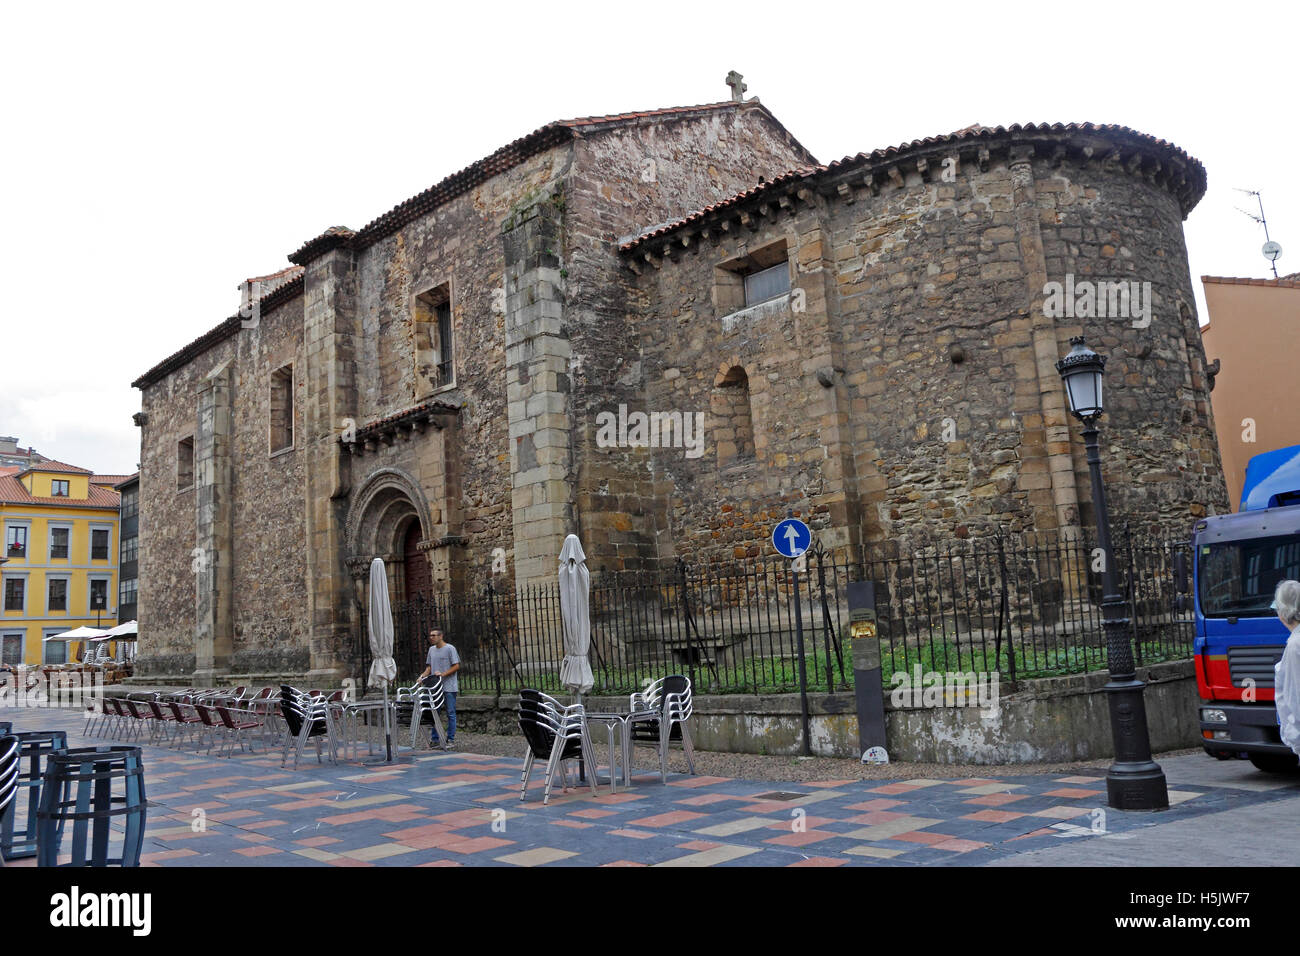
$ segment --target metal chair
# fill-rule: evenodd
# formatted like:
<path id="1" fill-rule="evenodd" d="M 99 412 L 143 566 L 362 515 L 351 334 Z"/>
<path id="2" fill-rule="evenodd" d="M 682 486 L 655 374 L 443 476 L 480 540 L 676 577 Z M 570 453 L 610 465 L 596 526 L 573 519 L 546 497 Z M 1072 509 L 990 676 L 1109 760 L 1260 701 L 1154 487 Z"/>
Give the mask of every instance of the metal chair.
<path id="1" fill-rule="evenodd" d="M 285 764 L 290 746 L 295 746 L 295 770 L 302 752 L 308 740 L 316 740 L 317 760 L 321 760 L 321 737 L 326 738 L 329 743 L 332 763 L 337 763 L 336 741 L 328 704 L 325 700 L 312 698 L 307 694 L 288 685 L 281 685 L 281 710 L 288 729 L 282 761 L 282 768 Z"/>
<path id="2" fill-rule="evenodd" d="M 0 736 L 0 818 L 4 817 L 7 810 L 16 797 L 20 771 L 19 740 L 16 736 Z M 4 867 L 4 856 L 0 853 L 0 867 Z"/>
<path id="3" fill-rule="evenodd" d="M 560 773 L 563 789 L 567 791 L 569 784 L 564 762 L 576 759 L 583 759 L 592 772 L 587 779 L 592 793 L 596 794 L 594 750 L 588 734 L 583 705 L 565 706 L 547 695 L 532 689 L 522 689 L 517 713 L 520 727 L 527 744 L 524 768 L 522 774 L 520 800 L 526 799 L 528 779 L 536 759 L 540 757 L 547 759 L 543 804 L 548 804 L 556 772 Z"/>
<path id="4" fill-rule="evenodd" d="M 419 729 L 427 715 L 441 741 L 445 739 L 443 728 L 438 711 L 446 703 L 442 680 L 438 675 L 431 674 L 420 683 L 411 687 L 398 688 L 397 699 L 397 718 L 399 722 L 406 720 L 409 712 L 410 728 L 410 748 L 415 749 L 418 744 Z"/>
<path id="5" fill-rule="evenodd" d="M 693 743 L 687 722 L 693 716 L 693 702 L 691 681 L 684 675 L 670 675 L 651 684 L 644 693 L 633 693 L 630 698 L 629 730 L 633 747 L 638 742 L 655 744 L 659 751 L 662 782 L 667 783 L 667 754 L 672 740 L 682 740 L 690 774 L 696 774 L 693 759 Z"/>
<path id="6" fill-rule="evenodd" d="M 247 719 L 251 714 L 246 711 L 232 711 L 224 705 L 218 705 L 216 709 L 226 733 L 227 741 L 227 754 L 232 755 L 235 742 L 239 742 L 242 753 L 248 749 L 244 739 L 248 730 L 261 729 L 261 721 Z"/>
<path id="7" fill-rule="evenodd" d="M 179 702 L 173 701 L 167 703 L 167 708 L 171 713 L 176 726 L 175 739 L 178 740 L 192 730 L 195 734 L 199 733 L 199 726 L 203 725 L 203 720 L 196 712 L 186 713 Z"/>

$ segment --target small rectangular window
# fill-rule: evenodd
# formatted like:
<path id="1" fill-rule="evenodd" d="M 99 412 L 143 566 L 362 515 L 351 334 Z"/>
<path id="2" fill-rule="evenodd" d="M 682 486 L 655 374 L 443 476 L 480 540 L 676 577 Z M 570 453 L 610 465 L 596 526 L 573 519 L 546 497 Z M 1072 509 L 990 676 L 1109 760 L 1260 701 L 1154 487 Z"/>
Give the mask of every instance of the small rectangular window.
<path id="1" fill-rule="evenodd" d="M 68 580 L 64 579 L 50 579 L 48 586 L 48 603 L 47 610 L 52 611 L 67 611 Z"/>
<path id="2" fill-rule="evenodd" d="M 455 383 L 453 314 L 449 282 L 415 296 L 413 323 L 415 343 L 415 372 L 417 380 L 417 398 Z"/>
<path id="3" fill-rule="evenodd" d="M 128 606 L 133 605 L 137 602 L 138 586 L 138 579 L 127 579 L 122 581 L 119 590 L 119 604 L 122 606 Z"/>
<path id="4" fill-rule="evenodd" d="M 451 318 L 451 305 L 449 300 L 438 305 L 436 309 L 439 359 L 438 368 L 440 382 L 444 384 L 453 382 L 453 340 Z"/>
<path id="5" fill-rule="evenodd" d="M 91 560 L 107 560 L 109 556 L 109 544 L 110 532 L 105 529 L 92 529 Z"/>
<path id="6" fill-rule="evenodd" d="M 138 537 L 133 536 L 122 540 L 120 561 L 124 563 L 137 560 L 138 558 Z"/>
<path id="7" fill-rule="evenodd" d="M 92 579 L 90 582 L 90 610 L 106 610 L 108 606 L 107 600 L 108 586 L 108 581 L 104 579 Z"/>
<path id="8" fill-rule="evenodd" d="M 183 491 L 190 488 L 194 485 L 195 462 L 194 457 L 194 437 L 190 436 L 178 442 L 177 451 L 177 491 Z"/>
<path id="9" fill-rule="evenodd" d="M 52 480 L 52 488 L 51 497 L 69 497 L 69 480 Z"/>
<path id="10" fill-rule="evenodd" d="M 49 558 L 54 559 L 67 559 L 69 555 L 69 544 L 70 532 L 68 528 L 50 528 L 50 547 Z"/>
<path id="11" fill-rule="evenodd" d="M 293 447 L 294 441 L 293 375 L 291 364 L 274 371 L 271 378 L 270 407 L 270 450 L 273 454 Z"/>
<path id="12" fill-rule="evenodd" d="M 4 611 L 24 611 L 25 586 L 26 581 L 22 578 L 6 578 L 4 582 Z"/>
<path id="13" fill-rule="evenodd" d="M 67 664 L 68 644 L 61 641 L 43 641 L 43 662 L 46 664 Z"/>
<path id="14" fill-rule="evenodd" d="M 24 634 L 4 634 L 2 641 L 2 649 L 0 649 L 0 663 L 11 665 L 23 665 L 23 654 Z"/>
<path id="15" fill-rule="evenodd" d="M 27 526 L 8 526 L 6 530 L 6 556 L 12 558 L 25 558 L 27 553 L 28 530 Z"/>
<path id="16" fill-rule="evenodd" d="M 749 274 L 744 277 L 745 299 L 746 306 L 757 304 L 780 296 L 790 292 L 789 265 L 784 261 L 776 265 Z"/>

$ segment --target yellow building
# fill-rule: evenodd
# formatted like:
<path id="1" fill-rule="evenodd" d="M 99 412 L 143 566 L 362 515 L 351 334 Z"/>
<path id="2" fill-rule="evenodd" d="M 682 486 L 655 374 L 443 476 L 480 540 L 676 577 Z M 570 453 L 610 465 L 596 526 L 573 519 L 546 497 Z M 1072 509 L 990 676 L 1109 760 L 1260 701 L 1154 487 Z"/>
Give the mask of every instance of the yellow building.
<path id="1" fill-rule="evenodd" d="M 45 641 L 44 637 L 84 625 L 110 627 L 116 623 L 119 528 L 119 495 L 88 470 L 56 461 L 43 461 L 23 467 L 0 467 L 0 523 L 3 527 L 3 549 L 0 553 L 0 659 L 5 664 L 64 663 L 69 650 L 75 653 L 79 646 Z"/>

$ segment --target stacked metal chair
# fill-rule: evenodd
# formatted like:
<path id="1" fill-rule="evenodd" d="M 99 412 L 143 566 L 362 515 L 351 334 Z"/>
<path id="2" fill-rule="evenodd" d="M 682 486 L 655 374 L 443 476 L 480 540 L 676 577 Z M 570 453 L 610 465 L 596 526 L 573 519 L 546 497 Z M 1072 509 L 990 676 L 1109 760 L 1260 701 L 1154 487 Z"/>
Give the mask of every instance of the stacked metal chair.
<path id="1" fill-rule="evenodd" d="M 594 752 L 588 732 L 584 707 L 579 704 L 566 706 L 538 690 L 522 688 L 517 715 L 527 746 L 522 774 L 520 799 L 525 800 L 529 776 L 536 760 L 540 758 L 547 760 L 543 804 L 548 804 L 556 772 L 560 775 L 563 788 L 567 791 L 569 784 L 564 762 L 576 759 L 585 761 L 589 769 L 588 780 L 592 793 L 596 793 Z"/>
<path id="2" fill-rule="evenodd" d="M 5 813 L 16 797 L 20 766 L 19 739 L 13 735 L 0 736 L 0 818 L 4 817 Z M 0 867 L 5 866 L 3 854 L 0 854 Z"/>
<path id="3" fill-rule="evenodd" d="M 670 741 L 682 740 L 690 774 L 695 774 L 693 759 L 693 743 L 687 722 L 693 714 L 692 684 L 688 677 L 681 675 L 670 675 L 653 683 L 642 693 L 633 693 L 630 698 L 631 716 L 629 720 L 630 735 L 634 746 L 638 742 L 653 744 L 659 749 L 662 782 L 667 783 L 667 758 Z"/>
<path id="4" fill-rule="evenodd" d="M 331 762 L 337 763 L 336 738 L 328 703 L 324 698 L 313 698 L 308 694 L 287 685 L 281 685 L 281 710 L 288 730 L 282 760 L 282 767 L 286 764 L 290 746 L 295 750 L 295 770 L 304 748 L 309 740 L 315 740 L 318 760 L 321 761 L 321 738 L 327 739 L 330 748 Z"/>
<path id="5" fill-rule="evenodd" d="M 410 731 L 410 748 L 415 749 L 418 743 L 418 735 L 421 724 L 427 722 L 432 723 L 441 741 L 446 739 L 438 711 L 445 703 L 444 689 L 441 677 L 435 674 L 431 674 L 412 687 L 398 687 L 396 702 L 396 720 L 399 725 L 409 719 Z"/>

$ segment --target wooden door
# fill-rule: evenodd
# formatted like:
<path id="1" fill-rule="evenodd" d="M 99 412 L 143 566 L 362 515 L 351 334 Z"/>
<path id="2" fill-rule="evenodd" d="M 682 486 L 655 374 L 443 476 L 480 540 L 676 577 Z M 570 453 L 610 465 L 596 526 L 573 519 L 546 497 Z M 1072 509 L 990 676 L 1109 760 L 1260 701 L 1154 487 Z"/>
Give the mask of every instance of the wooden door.
<path id="1" fill-rule="evenodd" d="M 410 601 L 420 597 L 429 597 L 432 591 L 429 565 L 427 552 L 419 550 L 417 546 L 422 539 L 421 527 L 418 521 L 412 521 L 404 537 L 405 600 Z"/>

